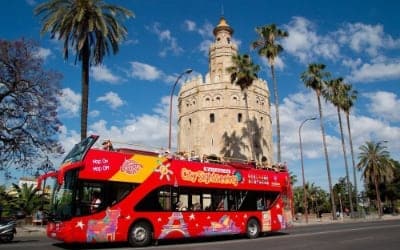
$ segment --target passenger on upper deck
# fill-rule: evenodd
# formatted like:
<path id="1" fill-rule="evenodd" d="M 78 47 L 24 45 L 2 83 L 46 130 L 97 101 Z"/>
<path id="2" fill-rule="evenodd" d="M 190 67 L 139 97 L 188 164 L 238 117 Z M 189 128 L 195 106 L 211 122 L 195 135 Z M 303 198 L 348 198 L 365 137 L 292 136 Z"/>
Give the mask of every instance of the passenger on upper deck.
<path id="1" fill-rule="evenodd" d="M 111 140 L 106 140 L 101 144 L 103 145 L 103 149 L 109 151 L 114 151 L 113 144 L 112 146 Z"/>
<path id="2" fill-rule="evenodd" d="M 266 156 L 262 156 L 261 161 L 261 168 L 264 169 L 271 169 L 271 167 Z"/>

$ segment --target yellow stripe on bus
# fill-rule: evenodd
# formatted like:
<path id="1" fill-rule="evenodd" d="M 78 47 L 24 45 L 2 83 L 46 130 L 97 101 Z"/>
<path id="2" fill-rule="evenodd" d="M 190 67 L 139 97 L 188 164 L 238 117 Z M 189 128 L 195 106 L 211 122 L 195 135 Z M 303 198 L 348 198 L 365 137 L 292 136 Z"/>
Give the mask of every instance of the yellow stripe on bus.
<path id="1" fill-rule="evenodd" d="M 160 164 L 167 159 L 164 157 L 159 157 L 144 155 L 137 154 L 127 161 L 129 162 L 137 167 L 134 172 L 130 171 L 126 171 L 123 167 L 125 163 L 121 166 L 121 168 L 115 175 L 110 178 L 110 180 L 115 181 L 130 182 L 141 183 L 149 177 Z"/>

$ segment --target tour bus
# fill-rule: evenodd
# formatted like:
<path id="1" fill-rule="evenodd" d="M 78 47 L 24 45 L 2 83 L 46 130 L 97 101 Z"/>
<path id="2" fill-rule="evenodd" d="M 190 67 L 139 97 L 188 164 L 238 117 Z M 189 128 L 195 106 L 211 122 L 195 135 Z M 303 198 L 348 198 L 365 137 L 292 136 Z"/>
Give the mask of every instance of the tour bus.
<path id="1" fill-rule="evenodd" d="M 92 135 L 74 146 L 65 158 L 57 171 L 40 176 L 37 181 L 39 187 L 45 178 L 54 177 L 56 181 L 51 200 L 51 218 L 47 225 L 47 236 L 68 243 L 120 242 L 129 242 L 133 247 L 145 246 L 163 239 L 169 239 L 226 235 L 246 235 L 250 238 L 255 238 L 263 233 L 282 230 L 290 226 L 292 214 L 291 190 L 289 173 L 286 167 L 275 169 L 258 169 L 255 165 L 236 162 L 203 161 L 188 159 L 180 159 L 170 154 L 124 148 L 114 149 L 110 151 L 93 147 L 99 136 Z"/>

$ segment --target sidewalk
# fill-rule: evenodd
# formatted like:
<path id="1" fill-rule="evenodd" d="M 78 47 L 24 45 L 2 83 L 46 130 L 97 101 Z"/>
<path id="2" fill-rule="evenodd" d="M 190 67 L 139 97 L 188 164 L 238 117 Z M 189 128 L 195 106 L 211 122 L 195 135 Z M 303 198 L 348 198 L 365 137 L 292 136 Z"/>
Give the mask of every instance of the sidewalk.
<path id="1" fill-rule="evenodd" d="M 303 226 L 320 224 L 339 223 L 363 222 L 369 221 L 386 220 L 400 220 L 400 216 L 399 214 L 395 215 L 391 215 L 387 214 L 384 215 L 380 218 L 375 214 L 368 215 L 363 218 L 351 218 L 350 216 L 346 216 L 342 218 L 338 218 L 335 220 L 332 219 L 331 214 L 323 214 L 322 218 L 316 218 L 316 216 L 312 214 L 308 216 L 308 223 L 306 223 L 306 221 L 304 217 L 298 220 L 293 222 L 294 227 L 295 226 Z"/>
<path id="2" fill-rule="evenodd" d="M 15 236 L 16 237 L 35 236 L 43 235 L 44 237 L 46 234 L 46 226 L 42 226 L 38 225 L 39 226 L 33 225 L 18 225 L 16 229 L 17 233 Z"/>

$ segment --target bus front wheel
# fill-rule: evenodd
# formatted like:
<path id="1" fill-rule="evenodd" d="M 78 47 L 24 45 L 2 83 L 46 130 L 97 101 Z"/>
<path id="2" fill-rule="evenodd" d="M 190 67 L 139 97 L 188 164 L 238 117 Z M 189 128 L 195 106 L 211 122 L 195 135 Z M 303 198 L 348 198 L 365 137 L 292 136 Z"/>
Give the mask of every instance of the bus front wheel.
<path id="1" fill-rule="evenodd" d="M 129 232 L 129 242 L 132 246 L 137 247 L 141 247 L 149 245 L 152 239 L 152 233 L 151 226 L 146 222 L 138 222 L 132 226 Z"/>
<path id="2" fill-rule="evenodd" d="M 247 229 L 246 233 L 248 238 L 253 239 L 258 237 L 260 232 L 260 226 L 257 220 L 255 219 L 250 219 L 247 224 Z"/>

